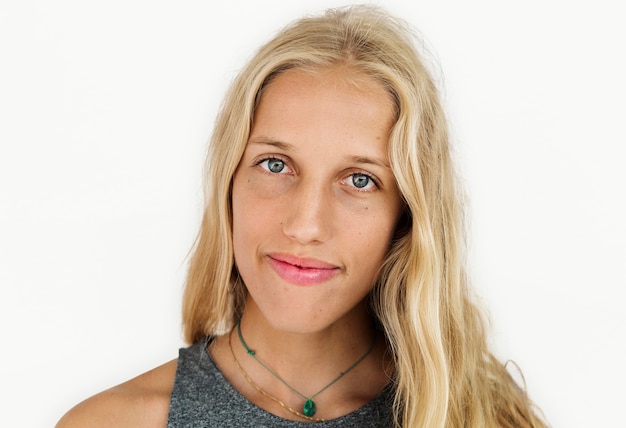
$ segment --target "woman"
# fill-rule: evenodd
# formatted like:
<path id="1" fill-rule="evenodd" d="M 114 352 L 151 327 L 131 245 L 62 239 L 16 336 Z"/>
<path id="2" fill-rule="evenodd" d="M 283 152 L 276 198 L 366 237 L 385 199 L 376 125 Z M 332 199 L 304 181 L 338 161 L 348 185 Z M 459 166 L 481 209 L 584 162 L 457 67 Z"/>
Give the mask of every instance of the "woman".
<path id="1" fill-rule="evenodd" d="M 216 124 L 208 158 L 207 203 L 197 244 L 191 261 L 183 305 L 184 335 L 192 346 L 181 351 L 180 358 L 88 400 L 68 413 L 58 426 L 276 426 L 293 427 L 316 421 L 325 426 L 485 427 L 543 427 L 530 401 L 487 348 L 482 318 L 469 296 L 464 268 L 462 214 L 449 151 L 446 123 L 435 86 L 413 45 L 410 29 L 376 8 L 359 6 L 297 21 L 260 49 L 232 85 Z"/>

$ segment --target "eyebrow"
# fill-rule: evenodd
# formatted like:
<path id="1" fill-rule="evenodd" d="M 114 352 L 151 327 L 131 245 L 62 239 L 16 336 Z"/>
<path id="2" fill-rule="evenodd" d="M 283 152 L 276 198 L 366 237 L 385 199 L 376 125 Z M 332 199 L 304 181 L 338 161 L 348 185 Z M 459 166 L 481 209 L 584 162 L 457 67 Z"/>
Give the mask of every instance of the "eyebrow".
<path id="1" fill-rule="evenodd" d="M 380 167 L 389 169 L 391 168 L 389 162 L 383 160 L 378 158 L 374 158 L 365 156 L 352 156 L 348 158 L 350 159 L 349 160 L 355 163 L 376 165 Z"/>
<path id="2" fill-rule="evenodd" d="M 271 146 L 283 151 L 289 152 L 295 150 L 294 146 L 288 143 L 283 142 L 274 140 L 269 138 L 262 137 L 249 140 L 248 144 L 258 144 Z M 374 157 L 356 155 L 347 157 L 348 160 L 353 163 L 375 165 L 383 168 L 390 169 L 391 167 L 388 161 L 375 157 Z"/>
<path id="3" fill-rule="evenodd" d="M 249 140 L 247 144 L 258 144 L 272 146 L 284 151 L 294 151 L 294 148 L 291 144 L 263 137 Z"/>

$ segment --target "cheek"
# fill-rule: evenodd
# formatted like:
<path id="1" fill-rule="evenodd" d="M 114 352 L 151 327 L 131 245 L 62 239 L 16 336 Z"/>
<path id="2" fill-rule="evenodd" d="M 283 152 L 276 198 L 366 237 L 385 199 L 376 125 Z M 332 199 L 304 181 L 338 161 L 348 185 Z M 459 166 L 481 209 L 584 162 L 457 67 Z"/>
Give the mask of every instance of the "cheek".
<path id="1" fill-rule="evenodd" d="M 368 253 L 370 258 L 376 259 L 378 262 L 382 262 L 389 250 L 396 228 L 399 216 L 398 210 L 383 210 L 371 223 L 368 228 L 367 236 L 364 237 L 366 244 L 363 251 Z"/>
<path id="2" fill-rule="evenodd" d="M 235 258 L 241 260 L 241 255 L 245 250 L 249 237 L 249 231 L 254 230 L 254 225 L 250 224 L 252 220 L 248 214 L 251 211 L 247 208 L 251 205 L 245 187 L 245 183 L 242 183 L 242 178 L 236 174 L 234 178 L 231 196 L 232 216 L 232 231 L 234 252 Z"/>
<path id="3" fill-rule="evenodd" d="M 262 181 L 256 180 L 246 176 L 236 175 L 233 182 L 232 194 L 231 198 L 233 225 L 232 225 L 234 246 L 241 248 L 246 245 L 253 243 L 262 236 L 264 232 L 271 230 L 279 217 L 280 207 L 277 198 L 270 196 L 276 194 L 272 188 Z"/>
<path id="4" fill-rule="evenodd" d="M 345 231 L 344 240 L 348 249 L 352 249 L 357 265 L 361 264 L 361 268 L 367 268 L 368 272 L 373 270 L 377 270 L 377 266 L 381 263 L 387 254 L 394 231 L 395 223 L 395 218 L 391 218 L 387 215 L 380 216 L 369 216 L 362 218 L 360 222 L 356 221 L 344 224 L 343 229 Z"/>

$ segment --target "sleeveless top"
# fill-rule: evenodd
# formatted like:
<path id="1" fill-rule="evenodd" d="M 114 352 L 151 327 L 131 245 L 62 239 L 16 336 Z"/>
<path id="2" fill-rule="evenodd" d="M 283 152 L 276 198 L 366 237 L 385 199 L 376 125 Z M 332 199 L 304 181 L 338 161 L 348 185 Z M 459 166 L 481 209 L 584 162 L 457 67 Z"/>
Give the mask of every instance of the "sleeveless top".
<path id="1" fill-rule="evenodd" d="M 167 428 L 192 427 L 235 427 L 324 428 L 345 428 L 382 427 L 387 428 L 393 426 L 393 417 L 392 406 L 394 391 L 391 383 L 373 400 L 350 414 L 334 419 L 316 423 L 291 421 L 272 414 L 255 405 L 237 391 L 226 379 L 213 361 L 207 349 L 210 338 L 198 342 L 190 347 L 180 349 L 174 385 L 171 397 Z"/>

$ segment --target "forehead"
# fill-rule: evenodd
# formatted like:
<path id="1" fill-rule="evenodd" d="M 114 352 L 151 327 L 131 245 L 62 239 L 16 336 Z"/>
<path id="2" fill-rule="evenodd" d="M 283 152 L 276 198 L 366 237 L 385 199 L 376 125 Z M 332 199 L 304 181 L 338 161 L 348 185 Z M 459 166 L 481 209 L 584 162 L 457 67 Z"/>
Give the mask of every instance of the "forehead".
<path id="1" fill-rule="evenodd" d="M 349 64 L 336 64 L 336 65 L 316 67 L 299 67 L 291 68 L 281 72 L 275 76 L 264 86 L 259 95 L 259 105 L 263 100 L 267 92 L 282 92 L 296 94 L 301 90 L 305 81 L 308 85 L 308 89 L 329 89 L 344 92 L 348 90 L 361 95 L 363 99 L 375 104 L 381 105 L 395 116 L 395 99 L 386 85 L 382 81 L 371 76 Z"/>
<path id="2" fill-rule="evenodd" d="M 321 159 L 332 158 L 366 159 L 375 160 L 370 163 L 388 167 L 388 142 L 393 120 L 393 105 L 389 94 L 383 85 L 368 76 L 356 74 L 351 70 L 328 68 L 311 71 L 296 69 L 287 71 L 276 77 L 266 89 L 258 105 L 248 143 L 270 144 L 296 153 L 319 154 Z"/>
<path id="3" fill-rule="evenodd" d="M 261 118 L 267 121 L 268 116 L 283 116 L 282 125 L 289 116 L 292 120 L 296 118 L 304 122 L 313 120 L 315 114 L 324 116 L 336 123 L 341 118 L 332 116 L 328 117 L 328 112 L 334 112 L 339 115 L 351 110 L 358 111 L 365 123 L 369 121 L 378 123 L 387 130 L 391 129 L 395 118 L 395 105 L 392 97 L 386 86 L 374 78 L 347 65 L 336 65 L 327 67 L 309 68 L 293 68 L 282 72 L 275 77 L 264 87 L 254 113 L 252 124 L 252 133 Z"/>

